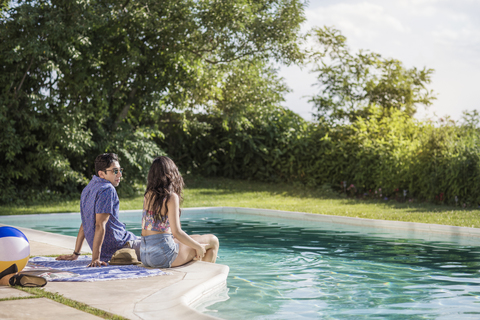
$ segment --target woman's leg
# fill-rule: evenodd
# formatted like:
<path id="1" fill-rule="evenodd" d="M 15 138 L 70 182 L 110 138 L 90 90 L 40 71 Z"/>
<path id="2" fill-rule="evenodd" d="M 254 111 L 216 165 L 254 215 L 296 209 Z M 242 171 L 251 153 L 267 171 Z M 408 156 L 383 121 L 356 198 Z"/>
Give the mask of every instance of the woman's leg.
<path id="1" fill-rule="evenodd" d="M 215 263 L 216 260 L 219 247 L 219 241 L 217 237 L 215 235 L 211 234 L 206 234 L 204 235 L 190 235 L 190 237 L 201 244 L 206 244 L 205 249 L 206 249 L 206 253 L 202 261 L 210 262 Z"/>
<path id="2" fill-rule="evenodd" d="M 171 267 L 175 267 L 180 266 L 193 260 L 196 255 L 196 251 L 192 248 L 179 242 L 175 239 L 175 240 L 179 245 L 179 252 L 175 260 L 172 262 Z"/>
<path id="3" fill-rule="evenodd" d="M 210 262 L 215 263 L 219 247 L 219 243 L 218 239 L 215 235 L 211 234 L 204 235 L 190 235 L 193 239 L 201 244 L 205 244 L 206 253 L 202 261 Z M 196 257 L 196 251 L 192 248 L 179 242 L 175 238 L 175 242 L 179 243 L 179 253 L 176 259 L 173 261 L 171 266 L 174 267 L 182 265 L 191 261 Z"/>

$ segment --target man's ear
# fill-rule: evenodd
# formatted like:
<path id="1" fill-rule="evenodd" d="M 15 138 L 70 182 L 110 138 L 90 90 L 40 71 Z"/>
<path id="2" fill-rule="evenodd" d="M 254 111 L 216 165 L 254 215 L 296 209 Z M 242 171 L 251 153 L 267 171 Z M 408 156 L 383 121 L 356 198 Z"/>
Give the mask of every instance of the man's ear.
<path id="1" fill-rule="evenodd" d="M 105 179 L 105 172 L 100 170 L 100 171 L 97 172 L 97 176 L 103 179 Z"/>

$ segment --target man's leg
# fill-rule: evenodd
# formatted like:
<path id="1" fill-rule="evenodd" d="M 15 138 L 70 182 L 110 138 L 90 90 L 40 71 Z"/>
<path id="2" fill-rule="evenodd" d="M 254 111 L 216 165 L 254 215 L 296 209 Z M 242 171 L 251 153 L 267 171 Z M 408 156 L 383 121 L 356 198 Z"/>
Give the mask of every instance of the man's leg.
<path id="1" fill-rule="evenodd" d="M 141 237 L 138 237 L 134 240 L 128 241 L 125 245 L 124 247 L 131 248 L 135 250 L 137 257 L 138 260 L 141 261 L 140 253 Z"/>

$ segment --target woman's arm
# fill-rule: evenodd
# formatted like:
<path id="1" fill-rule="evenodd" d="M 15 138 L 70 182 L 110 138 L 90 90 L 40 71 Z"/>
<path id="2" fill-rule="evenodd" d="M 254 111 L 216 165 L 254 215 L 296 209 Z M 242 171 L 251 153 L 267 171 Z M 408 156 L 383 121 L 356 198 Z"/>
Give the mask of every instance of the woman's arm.
<path id="1" fill-rule="evenodd" d="M 196 250 L 197 259 L 202 259 L 206 252 L 205 246 L 199 243 L 193 239 L 186 233 L 182 230 L 180 222 L 179 209 L 179 198 L 177 194 L 172 194 L 166 205 L 168 209 L 168 216 L 172 233 L 175 238 L 182 243 Z"/>

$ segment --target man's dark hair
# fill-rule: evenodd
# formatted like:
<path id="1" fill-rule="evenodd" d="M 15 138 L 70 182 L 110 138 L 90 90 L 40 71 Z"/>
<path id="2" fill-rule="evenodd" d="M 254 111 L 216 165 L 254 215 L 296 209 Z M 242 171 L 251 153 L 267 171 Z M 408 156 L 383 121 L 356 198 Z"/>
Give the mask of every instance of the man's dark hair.
<path id="1" fill-rule="evenodd" d="M 118 155 L 114 153 L 105 153 L 97 156 L 95 160 L 95 174 L 97 175 L 99 171 L 104 171 L 110 167 L 113 162 L 114 161 L 118 161 Z"/>

